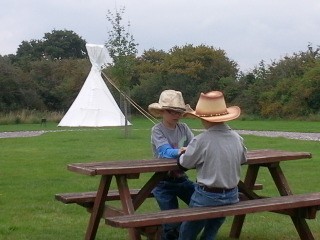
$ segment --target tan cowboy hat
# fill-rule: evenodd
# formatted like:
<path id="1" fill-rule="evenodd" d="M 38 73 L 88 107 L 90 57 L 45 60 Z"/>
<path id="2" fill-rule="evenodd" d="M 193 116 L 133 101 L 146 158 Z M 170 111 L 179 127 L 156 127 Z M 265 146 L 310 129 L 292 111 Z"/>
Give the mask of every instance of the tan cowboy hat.
<path id="1" fill-rule="evenodd" d="M 195 111 L 188 112 L 183 115 L 188 116 L 192 116 L 203 119 L 210 122 L 223 122 L 232 120 L 238 118 L 241 112 L 240 108 L 238 106 L 226 107 L 226 105 L 223 93 L 219 91 L 212 91 L 205 94 L 201 93 L 200 97 L 196 106 Z"/>
<path id="2" fill-rule="evenodd" d="M 182 94 L 180 91 L 170 90 L 164 90 L 160 95 L 158 103 L 153 103 L 148 106 L 148 111 L 155 117 L 161 117 L 162 115 L 162 111 L 165 110 L 172 110 L 177 112 L 184 113 L 187 111 L 191 111 L 190 105 L 186 105 L 182 96 Z"/>

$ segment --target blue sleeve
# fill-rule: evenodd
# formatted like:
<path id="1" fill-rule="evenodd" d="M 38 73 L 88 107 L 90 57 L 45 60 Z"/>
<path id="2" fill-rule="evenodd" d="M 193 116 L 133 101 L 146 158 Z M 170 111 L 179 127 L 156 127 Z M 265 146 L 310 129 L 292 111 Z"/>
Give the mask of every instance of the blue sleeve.
<path id="1" fill-rule="evenodd" d="M 158 156 L 161 158 L 178 158 L 179 156 L 179 149 L 175 149 L 173 148 L 168 144 L 164 144 L 157 148 Z"/>

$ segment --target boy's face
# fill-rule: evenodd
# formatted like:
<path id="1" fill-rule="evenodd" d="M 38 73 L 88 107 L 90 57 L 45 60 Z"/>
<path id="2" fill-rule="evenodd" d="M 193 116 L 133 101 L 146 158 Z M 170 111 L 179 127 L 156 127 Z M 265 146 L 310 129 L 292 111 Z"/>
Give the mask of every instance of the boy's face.
<path id="1" fill-rule="evenodd" d="M 182 117 L 182 113 L 180 112 L 179 112 L 172 110 L 164 110 L 162 116 L 163 114 L 163 120 L 169 123 L 174 124 L 172 123 L 177 123 L 180 119 Z"/>

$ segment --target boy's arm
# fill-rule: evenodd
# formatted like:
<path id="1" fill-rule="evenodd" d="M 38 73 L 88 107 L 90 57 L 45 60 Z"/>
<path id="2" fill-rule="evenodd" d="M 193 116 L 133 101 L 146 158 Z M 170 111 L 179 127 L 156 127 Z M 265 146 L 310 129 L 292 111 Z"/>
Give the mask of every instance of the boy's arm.
<path id="1" fill-rule="evenodd" d="M 193 138 L 193 139 L 189 144 L 184 154 L 182 154 L 178 160 L 180 166 L 187 169 L 191 169 L 196 167 L 196 165 L 202 161 L 201 158 L 202 152 L 200 147 L 196 138 Z"/>
<path id="2" fill-rule="evenodd" d="M 164 144 L 157 148 L 158 156 L 161 158 L 178 158 L 181 153 L 181 151 L 182 150 L 173 148 L 168 144 Z"/>
<path id="3" fill-rule="evenodd" d="M 186 171 L 190 169 L 183 167 L 180 163 L 180 158 L 177 159 L 177 164 L 179 168 L 183 171 Z"/>

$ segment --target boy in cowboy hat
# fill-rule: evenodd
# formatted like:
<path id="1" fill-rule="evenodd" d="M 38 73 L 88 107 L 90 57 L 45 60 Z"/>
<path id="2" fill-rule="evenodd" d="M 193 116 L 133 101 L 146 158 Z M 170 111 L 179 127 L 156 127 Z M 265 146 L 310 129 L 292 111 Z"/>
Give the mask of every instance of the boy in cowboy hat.
<path id="1" fill-rule="evenodd" d="M 238 118 L 240 114 L 240 108 L 236 106 L 227 108 L 224 97 L 222 92 L 216 91 L 212 91 L 206 94 L 201 93 L 200 97 L 196 106 L 196 110 L 185 114 L 200 119 L 206 131 L 194 137 L 188 146 L 184 154 L 180 156 L 178 163 L 184 170 L 195 168 L 197 172 L 197 181 L 194 192 L 191 198 L 189 207 L 211 206 L 233 204 L 239 202 L 237 185 L 240 179 L 240 167 L 246 160 L 246 147 L 244 146 L 242 137 L 230 128 L 225 122 Z M 220 227 L 226 218 L 216 218 L 204 220 L 188 222 L 183 222 L 180 228 L 179 240 L 195 240 L 198 234 L 203 230 L 200 240 L 214 240 Z"/>
<path id="2" fill-rule="evenodd" d="M 165 90 L 160 95 L 158 103 L 154 103 L 149 105 L 148 109 L 151 114 L 156 117 L 162 117 L 162 121 L 154 126 L 153 127 L 151 133 L 151 141 L 154 157 L 159 158 L 169 158 L 176 161 L 180 155 L 184 152 L 188 144 L 194 136 L 192 132 L 185 123 L 180 123 L 179 120 L 189 107 L 184 101 L 181 92 L 173 90 Z M 152 192 L 158 203 L 161 210 L 175 209 L 179 207 L 178 202 L 178 197 L 188 205 L 194 190 L 194 183 L 189 180 L 184 171 L 179 170 L 170 172 L 167 177 L 156 186 Z M 178 238 L 180 224 L 164 224 L 161 236 L 161 240 L 177 240 Z"/>

